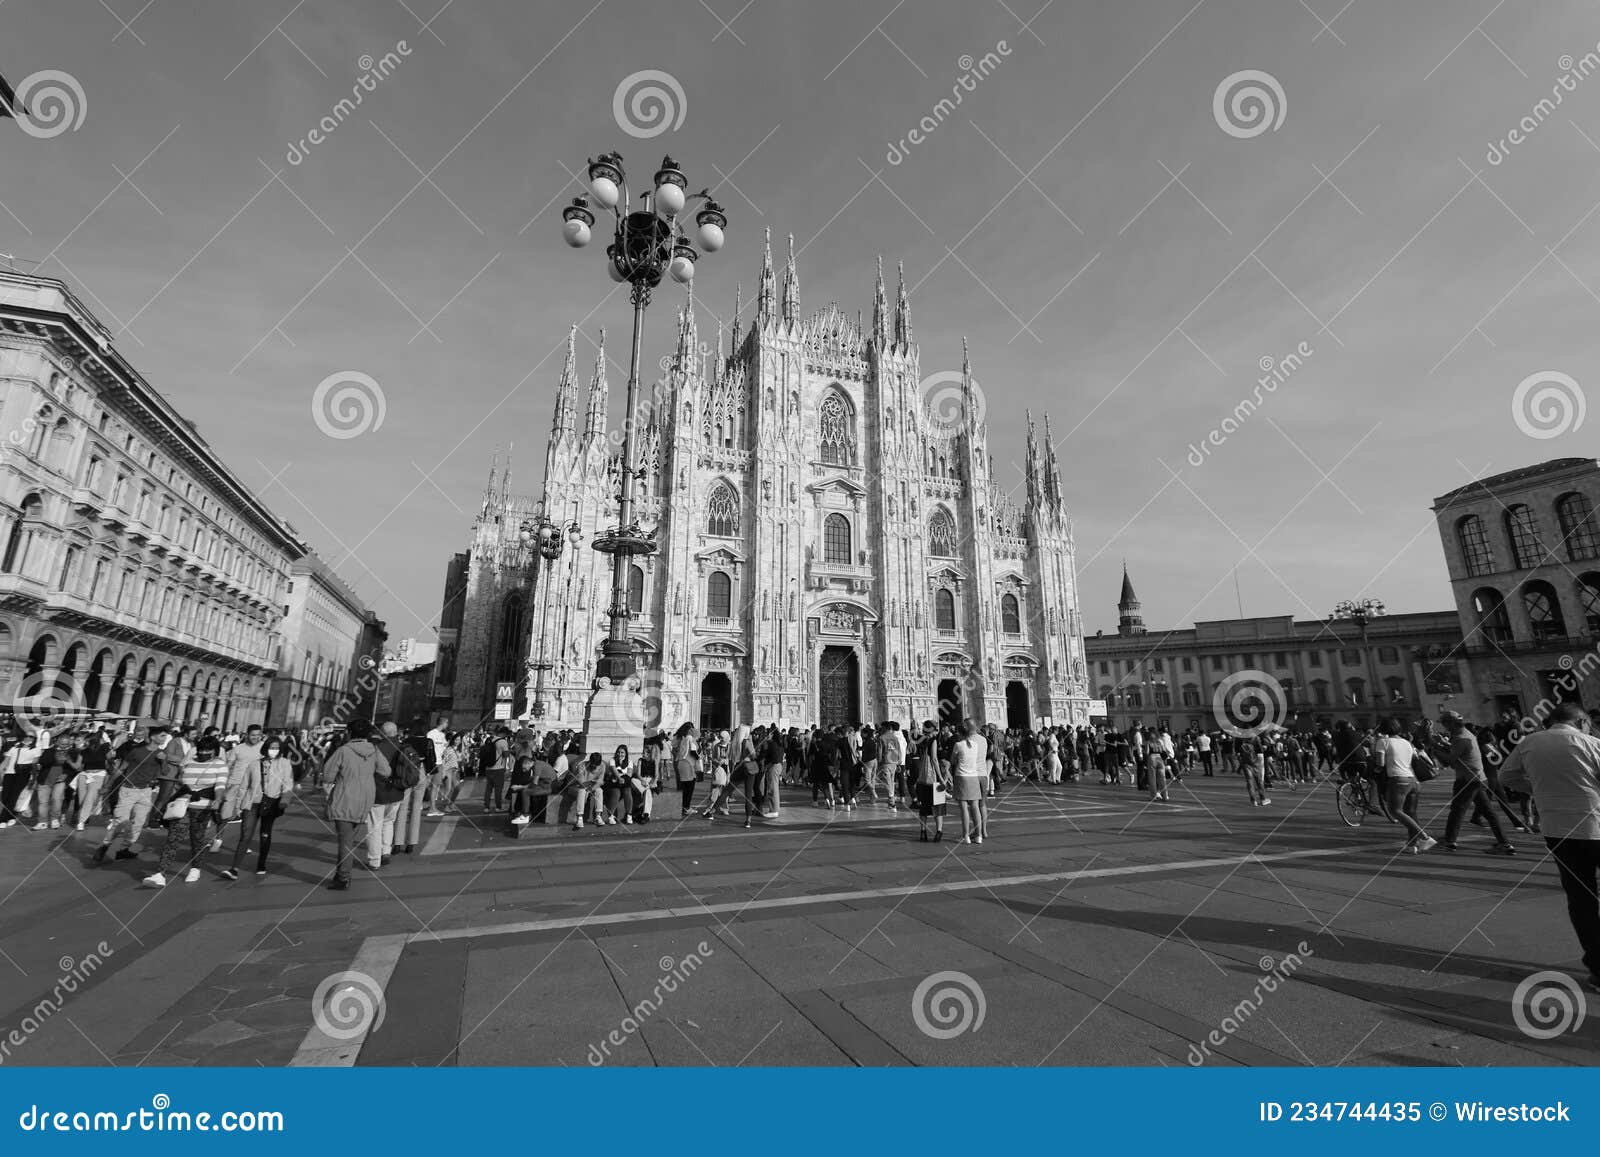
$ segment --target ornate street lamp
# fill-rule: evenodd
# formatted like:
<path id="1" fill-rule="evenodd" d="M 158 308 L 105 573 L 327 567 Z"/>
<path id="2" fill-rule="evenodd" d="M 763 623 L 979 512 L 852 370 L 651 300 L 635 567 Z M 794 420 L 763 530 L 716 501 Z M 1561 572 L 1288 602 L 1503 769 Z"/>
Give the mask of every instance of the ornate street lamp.
<path id="1" fill-rule="evenodd" d="M 581 529 L 575 520 L 564 528 L 542 514 L 537 521 L 525 521 L 519 526 L 518 541 L 525 551 L 537 551 L 537 555 L 545 561 L 546 580 L 541 583 L 541 613 L 539 634 L 538 657 L 530 666 L 536 671 L 536 689 L 530 712 L 533 717 L 540 718 L 545 714 L 544 692 L 545 676 L 552 664 L 547 657 L 547 625 L 549 598 L 549 564 L 560 560 L 569 536 L 575 547 L 581 539 Z"/>
<path id="2" fill-rule="evenodd" d="M 1359 630 L 1368 678 L 1369 700 L 1374 706 L 1375 713 L 1381 715 L 1383 703 L 1378 697 L 1379 692 L 1376 668 L 1368 641 L 1368 627 L 1371 621 L 1385 614 L 1385 604 L 1380 600 L 1369 598 L 1356 600 L 1344 600 L 1337 604 L 1330 617 L 1335 620 L 1347 621 L 1355 624 Z"/>
<path id="3" fill-rule="evenodd" d="M 626 404 L 630 418 L 624 427 L 618 525 L 595 536 L 594 549 L 612 555 L 612 585 L 608 636 L 603 646 L 585 722 L 588 750 L 609 753 L 619 744 L 628 744 L 635 756 L 641 749 L 643 736 L 635 658 L 629 626 L 628 579 L 631 557 L 652 554 L 656 546 L 633 515 L 637 471 L 634 415 L 637 411 L 643 318 L 652 291 L 666 275 L 682 285 L 691 283 L 699 253 L 682 225 L 681 215 L 690 201 L 704 202 L 695 216 L 698 249 L 714 253 L 723 247 L 727 216 L 706 190 L 688 195 L 689 182 L 674 160 L 667 156 L 654 175 L 651 190 L 641 195 L 635 209 L 620 154 L 612 151 L 588 162 L 589 194 L 598 205 L 614 214 L 613 240 L 606 248 L 607 272 L 614 282 L 630 284 L 634 316 Z M 589 244 L 596 219 L 588 198 L 580 196 L 562 210 L 564 240 L 575 249 Z"/>

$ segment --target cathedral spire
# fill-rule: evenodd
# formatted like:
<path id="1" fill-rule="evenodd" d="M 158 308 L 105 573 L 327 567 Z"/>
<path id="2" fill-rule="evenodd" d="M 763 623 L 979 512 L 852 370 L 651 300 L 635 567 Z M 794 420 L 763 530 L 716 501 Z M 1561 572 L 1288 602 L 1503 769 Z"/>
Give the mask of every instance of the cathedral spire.
<path id="1" fill-rule="evenodd" d="M 782 299 L 782 317 L 787 325 L 796 325 L 799 308 L 799 294 L 798 277 L 794 244 L 794 237 L 791 232 L 788 236 L 788 259 L 784 277 Z"/>
<path id="2" fill-rule="evenodd" d="M 899 281 L 894 321 L 894 335 L 896 343 L 905 346 L 911 346 L 913 339 L 909 308 L 909 302 L 904 275 L 903 262 L 897 262 Z"/>
<path id="3" fill-rule="evenodd" d="M 757 324 L 764 324 L 772 319 L 775 307 L 775 290 L 771 248 L 770 225 L 765 232 L 765 242 L 763 264 L 759 280 L 757 303 Z"/>
<path id="4" fill-rule="evenodd" d="M 875 287 L 872 326 L 872 333 L 875 344 L 880 350 L 889 343 L 889 319 L 885 288 L 883 278 L 882 258 L 879 254 L 877 261 L 877 273 Z"/>
<path id="5" fill-rule="evenodd" d="M 1030 410 L 1026 410 L 1026 456 L 1025 463 L 1027 499 L 1030 507 L 1036 509 L 1042 505 L 1044 497 L 1043 491 L 1042 466 L 1038 444 L 1036 427 Z"/>
<path id="6" fill-rule="evenodd" d="M 586 426 L 586 439 L 604 438 L 608 407 L 608 385 L 605 368 L 604 333 L 603 327 L 600 331 L 594 372 L 589 393 Z"/>
<path id="7" fill-rule="evenodd" d="M 717 334 L 715 346 L 712 356 L 712 379 L 713 384 L 722 382 L 724 370 L 723 321 L 718 317 L 717 322 Z"/>
<path id="8" fill-rule="evenodd" d="M 687 288 L 685 304 L 679 311 L 679 329 L 676 359 L 680 372 L 686 376 L 693 376 L 699 366 L 699 345 L 691 282 Z"/>
<path id="9" fill-rule="evenodd" d="M 565 363 L 558 386 L 552 429 L 552 440 L 575 433 L 575 355 L 576 325 L 572 325 L 569 331 Z"/>
<path id="10" fill-rule="evenodd" d="M 499 462 L 499 450 L 496 446 L 492 454 L 485 494 L 486 503 L 491 500 L 494 494 Z"/>
<path id="11" fill-rule="evenodd" d="M 732 338 L 729 353 L 730 357 L 735 356 L 738 351 L 740 336 L 740 317 L 742 310 L 742 284 L 736 283 L 735 303 L 732 324 Z"/>
<path id="12" fill-rule="evenodd" d="M 1045 439 L 1046 443 L 1044 468 L 1046 496 L 1052 504 L 1059 507 L 1063 502 L 1061 482 L 1054 441 L 1048 413 L 1045 414 Z"/>

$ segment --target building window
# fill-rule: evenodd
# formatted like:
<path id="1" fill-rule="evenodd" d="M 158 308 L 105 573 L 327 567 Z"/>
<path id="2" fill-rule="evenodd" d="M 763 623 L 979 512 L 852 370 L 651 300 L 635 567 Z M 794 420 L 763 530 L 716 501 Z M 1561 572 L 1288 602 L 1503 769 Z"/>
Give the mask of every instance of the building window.
<path id="1" fill-rule="evenodd" d="M 1210 658 L 1211 669 L 1214 671 L 1221 671 L 1224 667 L 1224 661 L 1222 656 L 1213 654 Z"/>
<path id="2" fill-rule="evenodd" d="M 1274 662 L 1277 667 L 1284 668 L 1288 666 L 1288 657 L 1286 652 L 1277 652 L 1274 656 Z"/>
<path id="3" fill-rule="evenodd" d="M 1357 649 L 1345 649 L 1340 652 L 1340 662 L 1346 666 L 1358 666 L 1362 661 L 1361 652 Z"/>
<path id="4" fill-rule="evenodd" d="M 856 442 L 853 415 L 849 406 L 838 392 L 831 390 L 821 405 L 819 417 L 819 437 L 822 462 L 844 465 L 854 465 L 856 458 Z"/>
<path id="5" fill-rule="evenodd" d="M 1329 701 L 1329 683 L 1325 680 L 1314 680 L 1311 684 L 1314 704 L 1320 706 L 1327 706 Z"/>
<path id="6" fill-rule="evenodd" d="M 57 589 L 64 591 L 68 589 L 70 583 L 75 577 L 76 564 L 80 551 L 79 547 L 69 547 L 65 553 L 61 570 L 58 578 Z"/>
<path id="7" fill-rule="evenodd" d="M 1186 673 L 1192 672 L 1193 668 L 1193 659 L 1189 656 L 1184 656 L 1181 660 L 1181 670 Z"/>
<path id="8" fill-rule="evenodd" d="M 1503 596 L 1495 588 L 1481 588 L 1473 594 L 1473 605 L 1478 623 L 1478 630 L 1489 643 L 1510 643 L 1513 637 L 1508 613 Z"/>
<path id="9" fill-rule="evenodd" d="M 1395 664 L 1399 662 L 1399 658 L 1397 648 L 1390 646 L 1384 646 L 1379 648 L 1378 653 L 1379 662 L 1386 664 Z"/>
<path id="10" fill-rule="evenodd" d="M 520 682 L 524 677 L 523 664 L 527 651 L 524 628 L 524 604 L 521 592 L 512 592 L 503 602 L 496 680 L 502 682 Z"/>
<path id="11" fill-rule="evenodd" d="M 954 557 L 956 553 L 956 535 L 954 522 L 948 512 L 941 508 L 936 508 L 929 519 L 929 546 L 931 554 L 942 557 Z"/>
<path id="12" fill-rule="evenodd" d="M 1131 708 L 1142 708 L 1143 704 L 1142 688 L 1136 685 L 1127 687 L 1124 693 L 1124 697 L 1126 705 Z"/>
<path id="13" fill-rule="evenodd" d="M 851 563 L 851 529 L 848 519 L 842 514 L 834 513 L 828 515 L 824 522 L 824 560 L 828 563 L 847 564 Z"/>
<path id="14" fill-rule="evenodd" d="M 632 565 L 629 572 L 628 599 L 629 613 L 637 615 L 643 612 L 645 574 L 642 566 Z"/>
<path id="15" fill-rule="evenodd" d="M 731 578 L 725 571 L 713 571 L 707 579 L 707 614 L 709 618 L 725 620 L 731 618 Z"/>
<path id="16" fill-rule="evenodd" d="M 1492 573 L 1495 568 L 1492 551 L 1481 519 L 1476 515 L 1467 515 L 1457 522 L 1457 537 L 1468 576 L 1479 576 Z"/>
<path id="17" fill-rule="evenodd" d="M 726 537 L 735 537 L 739 531 L 739 500 L 735 491 L 727 483 L 721 482 L 714 488 L 708 503 L 708 533 L 713 536 Z"/>
<path id="18" fill-rule="evenodd" d="M 1323 653 L 1318 650 L 1314 650 L 1308 653 L 1308 659 L 1310 667 L 1319 668 L 1323 666 Z"/>
<path id="19" fill-rule="evenodd" d="M 1154 694 L 1154 704 L 1157 709 L 1166 709 L 1171 707 L 1170 693 L 1166 685 L 1155 687 Z"/>
<path id="20" fill-rule="evenodd" d="M 1360 678 L 1349 678 L 1345 682 L 1347 701 L 1354 706 L 1366 706 L 1366 693 L 1364 680 Z"/>
<path id="21" fill-rule="evenodd" d="M 1105 677 L 1109 675 L 1109 664 L 1105 661 L 1099 661 L 1099 675 Z"/>
<path id="22" fill-rule="evenodd" d="M 1585 496 L 1575 492 L 1564 495 L 1557 500 L 1556 507 L 1558 522 L 1568 557 L 1572 561 L 1582 561 L 1600 557 L 1600 544 L 1597 539 L 1591 506 Z"/>
<path id="23" fill-rule="evenodd" d="M 1547 556 L 1538 537 L 1537 520 L 1532 508 L 1525 504 L 1519 504 L 1508 508 L 1504 516 L 1505 531 L 1511 546 L 1513 564 L 1516 568 L 1526 570 L 1541 566 Z"/>
<path id="24" fill-rule="evenodd" d="M 1002 627 L 1005 634 L 1012 635 L 1021 634 L 1021 620 L 1019 602 L 1015 595 L 1009 593 L 1003 596 L 1001 605 Z"/>
<path id="25" fill-rule="evenodd" d="M 1600 574 L 1587 573 L 1579 577 L 1577 589 L 1580 606 L 1583 612 L 1586 630 L 1592 635 L 1600 635 Z"/>
<path id="26" fill-rule="evenodd" d="M 1559 639 L 1565 637 L 1566 631 L 1558 597 L 1553 587 L 1542 581 L 1527 583 L 1523 590 L 1523 600 L 1534 640 Z"/>
<path id="27" fill-rule="evenodd" d="M 1384 680 L 1387 700 L 1390 704 L 1402 704 L 1406 702 L 1407 698 L 1404 680 L 1398 677 L 1389 677 Z"/>
<path id="28" fill-rule="evenodd" d="M 1181 690 L 1182 702 L 1183 706 L 1188 707 L 1196 707 L 1200 706 L 1200 693 L 1198 687 L 1191 684 L 1185 684 Z"/>
<path id="29" fill-rule="evenodd" d="M 954 595 L 950 590 L 940 588 L 935 594 L 935 628 L 942 631 L 956 631 L 956 616 Z"/>

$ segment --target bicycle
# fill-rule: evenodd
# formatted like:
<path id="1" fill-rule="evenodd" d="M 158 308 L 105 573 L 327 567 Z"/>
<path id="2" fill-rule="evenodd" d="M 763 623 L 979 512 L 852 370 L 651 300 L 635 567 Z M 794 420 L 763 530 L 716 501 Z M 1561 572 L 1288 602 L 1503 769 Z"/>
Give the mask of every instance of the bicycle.
<path id="1" fill-rule="evenodd" d="M 1345 779 L 1336 790 L 1336 807 L 1341 819 L 1348 826 L 1352 828 L 1360 827 L 1373 809 L 1366 779 L 1360 776 Z"/>

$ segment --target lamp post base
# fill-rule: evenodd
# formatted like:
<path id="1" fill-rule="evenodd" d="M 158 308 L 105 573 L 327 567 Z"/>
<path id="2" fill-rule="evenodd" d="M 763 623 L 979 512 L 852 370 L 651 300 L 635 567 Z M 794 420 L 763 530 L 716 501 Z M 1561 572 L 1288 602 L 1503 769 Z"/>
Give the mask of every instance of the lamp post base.
<path id="1" fill-rule="evenodd" d="M 616 682 L 603 677 L 596 680 L 596 688 L 586 706 L 583 729 L 586 752 L 596 752 L 609 761 L 619 745 L 626 745 L 631 760 L 636 764 L 642 754 L 645 729 L 646 704 L 636 679 Z"/>

